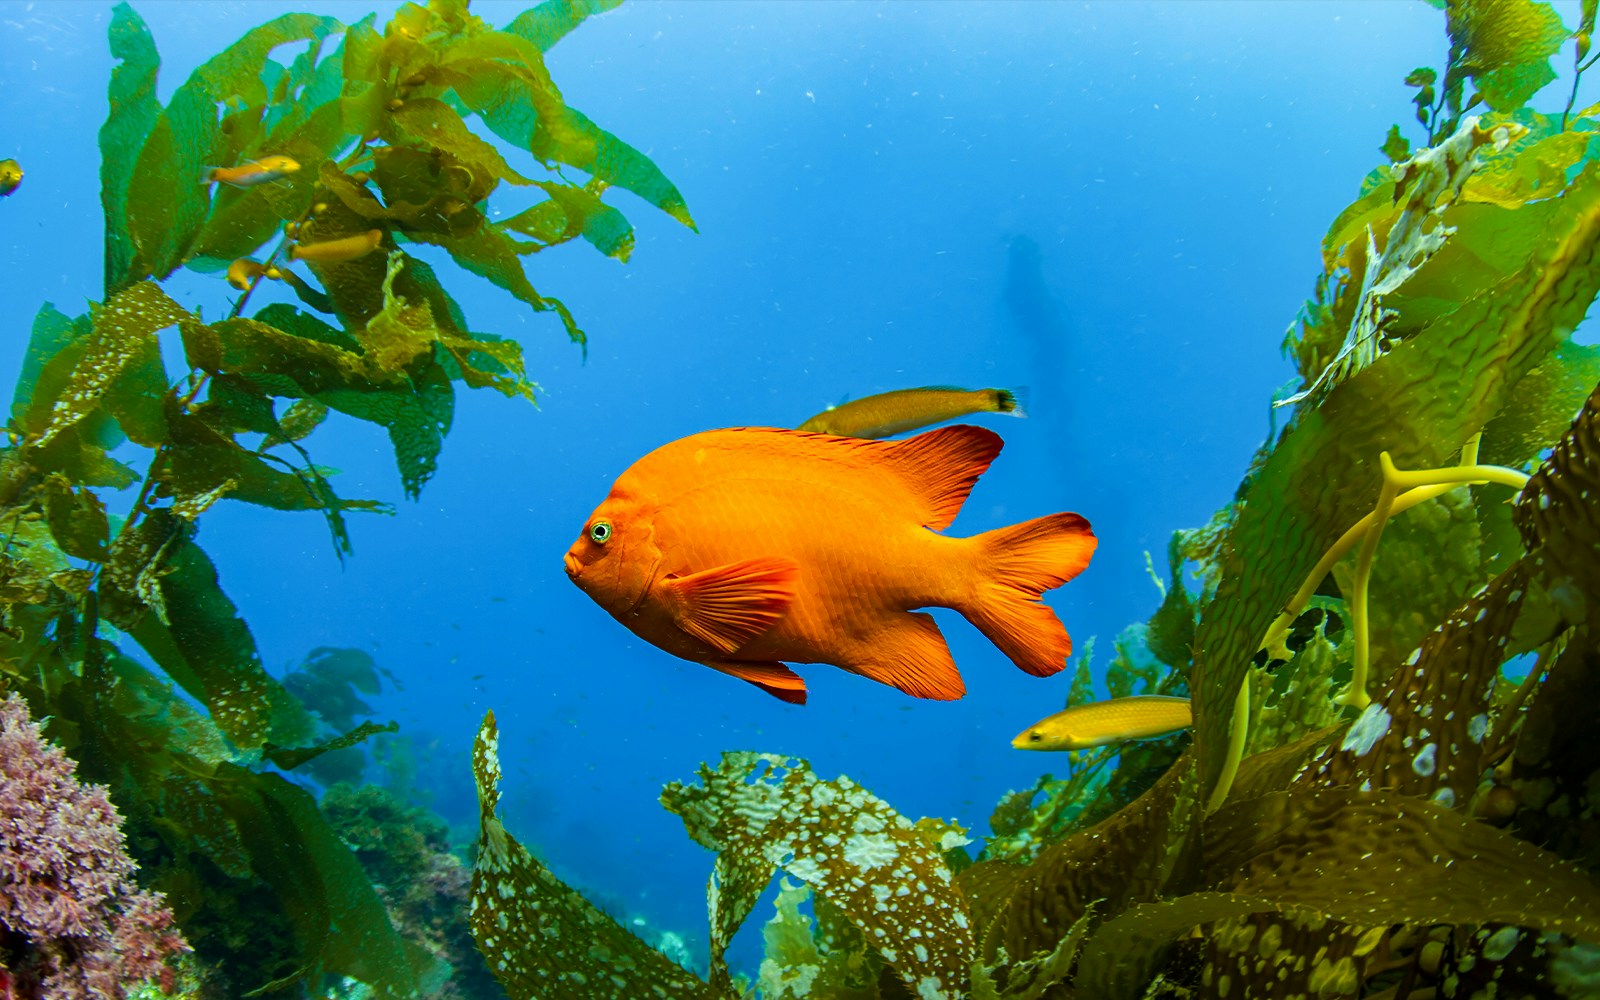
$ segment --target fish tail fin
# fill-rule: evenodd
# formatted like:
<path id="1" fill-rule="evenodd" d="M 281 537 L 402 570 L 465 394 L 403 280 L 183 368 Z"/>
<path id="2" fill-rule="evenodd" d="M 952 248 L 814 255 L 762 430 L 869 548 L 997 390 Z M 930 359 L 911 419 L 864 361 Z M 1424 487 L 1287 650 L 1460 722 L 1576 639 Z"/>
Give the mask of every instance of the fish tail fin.
<path id="1" fill-rule="evenodd" d="M 215 166 L 202 166 L 197 183 L 202 186 L 213 184 L 215 179 L 214 174 L 219 168 Z"/>
<path id="2" fill-rule="evenodd" d="M 1072 650 L 1070 636 L 1052 610 L 1039 599 L 1043 593 L 1072 579 L 1087 566 L 1098 542 L 1086 520 L 1075 513 L 1058 513 L 980 534 L 971 540 L 978 548 L 977 567 L 980 578 L 969 605 L 959 610 L 1023 671 L 1036 676 L 1047 676 L 1062 670 Z"/>
<path id="3" fill-rule="evenodd" d="M 992 390 L 995 394 L 995 412 L 1011 415 L 1017 417 L 1026 417 L 1030 390 L 1025 386 L 1021 386 L 1011 389 L 998 389 Z"/>

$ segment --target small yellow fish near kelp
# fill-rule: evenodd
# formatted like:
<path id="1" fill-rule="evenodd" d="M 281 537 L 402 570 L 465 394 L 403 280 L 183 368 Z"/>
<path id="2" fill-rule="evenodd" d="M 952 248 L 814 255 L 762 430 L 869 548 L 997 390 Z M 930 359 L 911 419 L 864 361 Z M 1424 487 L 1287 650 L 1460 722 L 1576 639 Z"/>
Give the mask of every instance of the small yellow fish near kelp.
<path id="1" fill-rule="evenodd" d="M 278 280 L 282 273 L 275 267 L 266 267 L 251 258 L 241 258 L 232 262 L 226 271 L 226 278 L 229 284 L 240 290 L 247 290 L 259 275 Z"/>
<path id="2" fill-rule="evenodd" d="M 295 244 L 289 253 L 292 259 L 326 263 L 350 261 L 361 258 L 376 249 L 381 243 L 384 235 L 382 229 L 373 229 L 363 233 L 338 239 L 306 244 Z"/>
<path id="3" fill-rule="evenodd" d="M 24 173 L 18 162 L 14 159 L 7 158 L 0 161 L 0 196 L 9 196 L 20 186 Z"/>
<path id="4" fill-rule="evenodd" d="M 1066 751 L 1086 749 L 1124 741 L 1154 739 L 1192 726 L 1191 699 L 1156 695 L 1142 695 L 1117 698 L 1071 707 L 1044 718 L 1015 737 L 1012 742 L 1013 748 L 1029 750 Z"/>
<path id="5" fill-rule="evenodd" d="M 933 386 L 887 392 L 844 403 L 811 417 L 799 426 L 799 430 L 847 437 L 880 438 L 977 413 L 993 412 L 1024 416 L 1016 394 L 1010 390 L 993 388 L 973 390 L 951 387 Z"/>
<path id="6" fill-rule="evenodd" d="M 289 156 L 274 155 L 255 160 L 251 160 L 234 167 L 204 167 L 200 184 L 222 183 L 241 188 L 250 187 L 275 181 L 300 170 L 300 164 Z"/>

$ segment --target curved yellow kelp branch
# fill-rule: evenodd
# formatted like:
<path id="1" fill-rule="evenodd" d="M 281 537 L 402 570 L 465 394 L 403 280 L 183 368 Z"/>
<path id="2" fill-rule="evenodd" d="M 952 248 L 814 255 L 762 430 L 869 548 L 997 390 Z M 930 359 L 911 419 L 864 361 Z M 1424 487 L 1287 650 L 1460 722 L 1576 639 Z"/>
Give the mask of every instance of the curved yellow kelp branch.
<path id="1" fill-rule="evenodd" d="M 1368 588 L 1377 545 L 1388 519 L 1462 485 L 1496 483 L 1521 491 L 1530 478 L 1519 470 L 1476 463 L 1481 434 L 1474 434 L 1462 449 L 1461 465 L 1431 470 L 1398 470 L 1386 450 L 1379 455 L 1384 481 L 1373 510 L 1350 527 L 1324 553 L 1295 594 L 1269 626 L 1258 648 L 1270 651 L 1282 650 L 1293 622 L 1304 611 L 1319 586 L 1335 565 L 1361 542 L 1348 606 L 1354 642 L 1352 678 L 1338 702 L 1361 711 L 1371 702 L 1366 683 L 1369 672 Z M 1238 688 L 1223 769 L 1208 801 L 1207 812 L 1214 811 L 1225 801 L 1241 762 L 1248 732 L 1249 674 L 1245 675 Z"/>

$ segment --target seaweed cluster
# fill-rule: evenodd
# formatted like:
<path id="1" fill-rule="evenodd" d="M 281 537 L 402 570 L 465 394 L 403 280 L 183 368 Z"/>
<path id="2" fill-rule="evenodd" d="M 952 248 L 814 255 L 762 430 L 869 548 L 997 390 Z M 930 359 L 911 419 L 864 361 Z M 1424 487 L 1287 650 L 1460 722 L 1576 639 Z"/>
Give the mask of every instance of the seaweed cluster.
<path id="1" fill-rule="evenodd" d="M 554 313 L 574 342 L 585 337 L 564 305 L 533 287 L 523 265 L 533 253 L 580 238 L 612 258 L 627 259 L 633 229 L 602 195 L 619 185 L 692 227 L 680 194 L 647 158 L 566 104 L 544 66 L 543 53 L 607 1 L 537 5 L 497 30 L 469 12 L 465 0 L 402 5 L 385 26 L 291 13 L 252 29 L 194 71 L 164 106 L 155 98 L 159 56 L 143 20 L 124 3 L 111 16 L 110 113 L 100 133 L 105 231 L 105 296 L 80 313 L 45 304 L 36 316 L 0 457 L 0 692 L 20 695 L 85 777 L 110 789 L 145 887 L 162 891 L 197 959 L 182 981 L 211 996 L 297 996 L 359 983 L 369 996 L 410 996 L 433 991 L 448 943 L 397 932 L 396 924 L 434 919 L 383 893 L 298 777 L 309 763 L 382 731 L 359 703 L 314 714 L 319 673 L 308 668 L 287 685 L 265 671 L 254 639 L 197 536 L 209 508 L 225 500 L 322 514 L 341 558 L 352 549 L 345 517 L 388 505 L 339 496 L 308 444 L 332 412 L 385 428 L 405 494 L 414 498 L 434 472 L 460 384 L 533 400 L 518 344 L 472 328 L 437 273 L 406 248 L 428 243 L 532 309 Z M 217 296 L 242 293 L 211 317 L 181 306 L 162 286 L 179 268 L 213 277 Z M 431 884 L 464 893 L 466 874 L 430 842 Z M 272 280 L 290 291 L 248 314 L 250 297 Z M 195 183 L 203 175 L 271 183 Z M 528 163 L 514 168 L 505 156 L 521 149 Z"/>
<path id="2" fill-rule="evenodd" d="M 1571 40 L 1577 77 L 1587 70 L 1596 3 L 1585 2 L 1579 31 L 1568 32 L 1546 3 L 1454 0 L 1446 6 L 1450 62 L 1409 74 L 1427 144 L 1413 152 L 1396 127 L 1381 149 L 1391 161 L 1374 170 L 1323 241 L 1324 273 L 1285 343 L 1305 390 L 1281 402 L 1292 416 L 1257 452 L 1234 499 L 1204 528 L 1175 536 L 1163 605 L 1150 622 L 1123 635 L 1111 676 L 1123 692 L 1191 693 L 1194 739 L 1078 758 L 1074 775 L 1007 798 L 977 859 L 955 825 L 907 818 L 845 777 L 825 781 L 791 756 L 734 752 L 661 797 L 715 858 L 707 895 L 712 940 L 708 979 L 680 970 L 555 879 L 499 823 L 494 718 L 480 730 L 475 759 L 482 814 L 473 908 L 474 935 L 511 996 L 933 998 L 1594 996 L 1600 989 L 1600 852 L 1595 827 L 1600 761 L 1593 711 L 1600 681 L 1600 349 L 1571 337 L 1600 289 L 1600 107 L 1547 116 L 1525 104 L 1554 75 L 1548 60 Z M 728 942 L 776 871 L 785 875 L 757 979 L 741 981 L 724 964 Z"/>

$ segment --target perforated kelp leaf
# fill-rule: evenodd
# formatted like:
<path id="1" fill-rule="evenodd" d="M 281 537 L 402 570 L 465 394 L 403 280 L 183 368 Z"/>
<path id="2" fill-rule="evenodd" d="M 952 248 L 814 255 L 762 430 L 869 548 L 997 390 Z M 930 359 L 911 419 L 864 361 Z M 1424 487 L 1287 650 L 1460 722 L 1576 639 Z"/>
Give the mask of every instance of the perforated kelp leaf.
<path id="1" fill-rule="evenodd" d="M 965 899 L 955 886 L 943 853 L 966 839 L 947 827 L 936 829 L 914 825 L 886 803 L 845 777 L 822 782 L 803 760 L 766 754 L 730 751 L 715 770 L 703 764 L 698 772 L 701 785 L 674 783 L 663 789 L 662 804 L 682 818 L 693 840 L 719 852 L 719 866 L 713 878 L 713 898 L 727 885 L 736 896 L 723 917 L 712 920 L 713 954 L 720 959 L 720 950 L 776 867 L 809 885 L 815 894 L 843 912 L 914 994 L 929 998 L 961 996 L 966 986 L 975 941 Z"/>
<path id="2" fill-rule="evenodd" d="M 480 808 L 480 828 L 469 918 L 474 939 L 497 980 L 512 1000 L 557 996 L 581 996 L 598 1000 L 638 1000 L 649 996 L 665 1000 L 722 1000 L 724 996 L 644 943 L 551 874 L 505 828 L 497 816 L 501 771 L 498 755 L 498 731 L 491 711 L 477 733 L 472 757 Z"/>
<path id="3" fill-rule="evenodd" d="M 159 367 L 159 348 L 156 332 L 189 319 L 191 315 L 151 282 L 142 282 L 114 295 L 106 304 L 93 310 L 91 334 L 82 341 L 81 354 L 65 348 L 49 360 L 41 372 L 23 424 L 30 446 L 42 446 L 96 409 L 124 378 L 131 382 L 126 400 L 145 399 L 151 381 L 147 370 L 152 361 Z"/>
<path id="4" fill-rule="evenodd" d="M 164 278 L 190 255 L 191 248 L 211 207 L 212 186 L 195 183 L 206 165 L 235 166 L 220 162 L 228 148 L 217 106 L 236 103 L 251 108 L 264 106 L 269 96 L 261 78 L 262 64 L 274 48 L 292 42 L 321 38 L 341 29 L 336 19 L 289 13 L 249 31 L 229 47 L 200 66 L 175 93 L 153 127 L 139 155 L 128 186 L 141 195 L 128 201 L 128 232 L 137 250 L 125 282 L 148 276 Z M 315 170 L 316 163 L 303 163 L 302 170 Z M 276 150 L 261 150 L 263 156 Z"/>
<path id="5" fill-rule="evenodd" d="M 1508 387 L 1547 357 L 1561 339 L 1556 332 L 1574 329 L 1600 283 L 1594 252 L 1600 228 L 1600 187 L 1588 169 L 1563 197 L 1552 202 L 1559 214 L 1539 219 L 1547 234 L 1526 264 L 1433 322 L 1330 393 L 1321 407 L 1300 414 L 1257 473 L 1243 507 L 1233 524 L 1217 594 L 1205 609 L 1197 632 L 1195 677 L 1196 739 L 1203 783 L 1214 781 L 1224 755 L 1238 686 L 1269 622 L 1337 536 L 1370 510 L 1380 479 L 1376 455 L 1387 448 L 1400 468 L 1437 468 L 1454 464 L 1464 442 L 1501 408 Z M 1450 380 L 1437 377 L 1440 370 L 1456 373 Z"/>
<path id="6" fill-rule="evenodd" d="M 1385 687 L 1352 725 L 1337 748 L 1330 747 L 1316 760 L 1314 780 L 1329 785 L 1392 789 L 1437 802 L 1447 808 L 1464 807 L 1471 800 L 1483 768 L 1484 741 L 1490 725 L 1490 702 L 1505 654 L 1505 643 L 1527 592 L 1527 568 L 1519 563 L 1477 592 L 1446 618 L 1392 673 Z"/>
<path id="7" fill-rule="evenodd" d="M 1225 806 L 1207 818 L 1206 887 L 1309 908 L 1357 925 L 1506 923 L 1600 942 L 1600 892 L 1586 874 L 1544 850 L 1438 804 L 1387 791 L 1343 787 L 1279 792 Z"/>
<path id="8" fill-rule="evenodd" d="M 536 6 L 525 10 L 505 26 L 501 31 L 526 39 L 536 45 L 541 52 L 545 52 L 588 17 L 614 9 L 622 4 L 622 0 L 546 0 Z"/>
<path id="9" fill-rule="evenodd" d="M 160 113 L 160 105 L 154 96 L 159 60 L 150 32 L 138 14 L 125 2 L 114 6 L 108 36 L 112 58 L 118 62 L 112 71 L 108 91 L 109 113 L 98 134 L 101 153 L 101 197 L 106 224 L 104 275 L 108 295 L 121 288 L 127 280 L 135 250 L 128 232 L 127 217 L 129 186 L 137 158 Z"/>
<path id="10" fill-rule="evenodd" d="M 1533 0 L 1453 0 L 1447 7 L 1447 28 L 1456 57 L 1453 71 L 1470 77 L 1489 108 L 1503 112 L 1513 111 L 1556 76 L 1548 61 L 1569 35 L 1551 5 Z"/>

